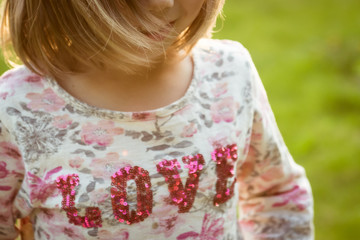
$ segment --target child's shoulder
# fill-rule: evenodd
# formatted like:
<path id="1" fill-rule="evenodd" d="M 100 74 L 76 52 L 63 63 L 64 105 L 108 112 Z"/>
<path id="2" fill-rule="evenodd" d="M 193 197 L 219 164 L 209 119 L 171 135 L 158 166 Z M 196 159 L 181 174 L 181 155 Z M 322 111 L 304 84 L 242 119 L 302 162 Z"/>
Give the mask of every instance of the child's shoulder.
<path id="1" fill-rule="evenodd" d="M 42 77 L 32 72 L 25 66 L 21 65 L 9 70 L 2 74 L 0 78 L 0 100 L 6 100 L 6 98 L 13 96 L 18 92 L 22 92 L 32 90 L 37 87 L 42 86 Z"/>
<path id="2" fill-rule="evenodd" d="M 248 51 L 240 42 L 226 39 L 215 39 L 203 38 L 201 39 L 200 39 L 197 45 L 199 49 L 211 52 L 230 52 L 239 54 L 245 56 L 249 54 Z"/>
<path id="3" fill-rule="evenodd" d="M 203 62 L 210 64 L 208 67 L 211 68 L 211 64 L 215 63 L 216 67 L 229 68 L 234 69 L 235 68 L 239 69 L 240 65 L 245 65 L 252 61 L 249 53 L 247 49 L 239 42 L 230 40 L 210 39 L 202 38 L 197 44 L 194 51 L 198 52 Z"/>
<path id="4" fill-rule="evenodd" d="M 14 81 L 14 79 L 22 79 L 27 77 L 31 75 L 34 75 L 27 67 L 23 65 L 19 65 L 4 72 L 0 77 L 0 84 L 4 85 L 3 84 L 10 81 Z"/>

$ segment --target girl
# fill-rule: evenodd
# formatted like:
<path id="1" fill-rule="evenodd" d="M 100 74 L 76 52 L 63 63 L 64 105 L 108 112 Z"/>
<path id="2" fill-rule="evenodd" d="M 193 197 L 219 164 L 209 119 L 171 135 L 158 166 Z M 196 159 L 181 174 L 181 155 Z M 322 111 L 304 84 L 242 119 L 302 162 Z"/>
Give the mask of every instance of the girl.
<path id="1" fill-rule="evenodd" d="M 15 220 L 29 216 L 33 226 L 35 239 L 297 239 L 313 239 L 311 189 L 303 169 L 293 161 L 278 130 L 263 87 L 249 54 L 243 46 L 237 42 L 208 39 L 216 18 L 222 7 L 224 0 L 45 0 L 5 0 L 2 28 L 2 38 L 6 48 L 10 46 L 24 65 L 5 72 L 0 81 L 0 217 L 0 239 L 13 239 L 19 234 L 14 224 Z"/>

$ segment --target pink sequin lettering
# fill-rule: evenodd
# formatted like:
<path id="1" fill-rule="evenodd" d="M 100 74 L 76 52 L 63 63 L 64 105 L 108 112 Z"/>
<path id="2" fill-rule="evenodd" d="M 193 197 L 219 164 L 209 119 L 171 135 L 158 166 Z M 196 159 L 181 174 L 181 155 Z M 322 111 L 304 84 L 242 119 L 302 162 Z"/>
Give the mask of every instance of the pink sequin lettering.
<path id="1" fill-rule="evenodd" d="M 62 202 L 62 209 L 65 210 L 70 223 L 71 223 L 85 227 L 85 228 L 100 227 L 102 226 L 101 212 L 99 208 L 95 207 L 90 207 L 86 208 L 85 212 L 85 216 L 78 216 L 78 210 L 74 207 L 75 203 L 74 203 L 76 191 L 75 190 L 79 183 L 79 178 L 77 174 L 72 174 L 70 175 L 61 176 L 56 179 L 57 187 L 61 190 L 63 199 Z"/>
<path id="2" fill-rule="evenodd" d="M 234 179 L 229 188 L 228 185 L 228 178 L 232 178 L 234 175 L 234 163 L 237 158 L 237 148 L 236 144 L 232 144 L 234 145 L 229 145 L 225 147 L 216 149 L 212 153 L 212 158 L 216 163 L 216 172 L 218 179 L 216 183 L 216 193 L 212 203 L 216 206 L 227 201 L 233 196 L 234 192 L 234 187 L 237 179 Z"/>
<path id="3" fill-rule="evenodd" d="M 200 153 L 195 156 L 187 156 L 182 158 L 182 160 L 185 164 L 185 168 L 189 168 L 189 176 L 184 187 L 182 182 L 178 171 L 181 167 L 179 163 L 176 159 L 170 160 L 164 160 L 157 164 L 157 171 L 165 177 L 165 181 L 167 182 L 170 195 L 173 204 L 179 207 L 178 213 L 183 213 L 188 212 L 191 208 L 193 204 L 198 187 L 200 173 L 205 163 L 203 156 Z"/>
<path id="4" fill-rule="evenodd" d="M 122 223 L 125 222 L 128 224 L 136 223 L 142 221 L 149 216 L 152 212 L 152 208 L 153 194 L 151 188 L 151 184 L 149 174 L 149 172 L 140 167 L 136 166 L 134 167 L 126 167 L 122 168 L 115 173 L 111 178 L 112 184 L 111 193 L 113 212 L 117 220 Z M 137 210 L 129 210 L 129 206 L 127 202 L 126 203 L 127 197 L 127 181 L 134 180 L 136 184 L 137 188 Z"/>

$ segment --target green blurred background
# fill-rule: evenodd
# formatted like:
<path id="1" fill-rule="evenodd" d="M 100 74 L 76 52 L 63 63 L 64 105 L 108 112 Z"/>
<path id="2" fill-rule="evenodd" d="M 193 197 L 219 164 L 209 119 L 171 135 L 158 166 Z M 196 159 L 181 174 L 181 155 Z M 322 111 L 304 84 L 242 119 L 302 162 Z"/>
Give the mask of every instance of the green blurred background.
<path id="1" fill-rule="evenodd" d="M 280 129 L 287 145 L 296 161 L 306 168 L 313 189 L 315 204 L 315 217 L 316 239 L 323 240 L 360 240 L 360 0 L 228 0 L 224 10 L 225 22 L 218 21 L 217 29 L 221 29 L 214 37 L 237 40 L 248 48 L 258 69 L 268 93 Z M 0 61 L 1 74 L 6 70 L 6 66 Z"/>
<path id="2" fill-rule="evenodd" d="M 360 240 L 360 0 L 227 0 L 224 11 L 225 19 L 223 26 L 220 20 L 216 29 L 222 29 L 214 37 L 240 41 L 250 52 L 261 76 L 266 89 L 281 132 L 295 160 L 306 169 L 308 177 L 312 185 L 315 203 L 315 222 L 316 240 Z"/>

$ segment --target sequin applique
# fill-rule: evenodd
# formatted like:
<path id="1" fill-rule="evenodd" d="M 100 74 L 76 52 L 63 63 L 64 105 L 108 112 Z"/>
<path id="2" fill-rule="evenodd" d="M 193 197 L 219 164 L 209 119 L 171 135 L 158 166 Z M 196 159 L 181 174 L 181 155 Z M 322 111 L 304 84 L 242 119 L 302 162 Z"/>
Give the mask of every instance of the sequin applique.
<path id="1" fill-rule="evenodd" d="M 69 175 L 61 176 L 56 179 L 57 187 L 61 190 L 63 199 L 62 202 L 62 209 L 65 210 L 70 223 L 71 223 L 85 227 L 85 228 L 100 227 L 102 226 L 101 212 L 99 208 L 95 207 L 90 207 L 86 208 L 85 216 L 78 216 L 78 210 L 74 207 L 75 203 L 74 202 L 76 193 L 75 189 L 79 184 L 79 178 L 77 174 L 71 174 Z"/>
<path id="2" fill-rule="evenodd" d="M 127 224 L 131 224 L 136 223 L 142 221 L 149 216 L 152 212 L 152 208 L 153 194 L 151 188 L 151 184 L 149 174 L 149 172 L 140 167 L 136 166 L 134 167 L 126 167 L 122 168 L 115 173 L 111 178 L 112 184 L 111 192 L 111 196 L 113 211 L 116 219 L 120 222 L 126 222 Z M 128 203 L 126 202 L 127 198 L 127 181 L 134 180 L 136 184 L 137 188 L 137 210 L 132 210 L 130 212 Z"/>
<path id="3" fill-rule="evenodd" d="M 196 156 L 187 156 L 182 158 L 182 161 L 186 164 L 185 167 L 189 169 L 189 176 L 184 187 L 181 180 L 178 169 L 182 168 L 179 163 L 176 159 L 170 160 L 163 160 L 157 164 L 157 168 L 158 172 L 164 176 L 167 183 L 171 198 L 173 203 L 179 207 L 178 213 L 184 213 L 189 211 L 193 204 L 198 187 L 199 179 L 200 174 L 205 162 L 201 154 L 197 154 Z"/>
<path id="4" fill-rule="evenodd" d="M 216 193 L 212 203 L 216 206 L 227 201 L 233 196 L 234 192 L 234 187 L 237 179 L 234 179 L 229 188 L 228 185 L 228 178 L 232 178 L 234 175 L 234 163 L 237 158 L 237 148 L 236 144 L 232 144 L 222 148 L 218 148 L 212 152 L 212 158 L 216 163 L 216 172 L 218 179 L 216 183 Z"/>

